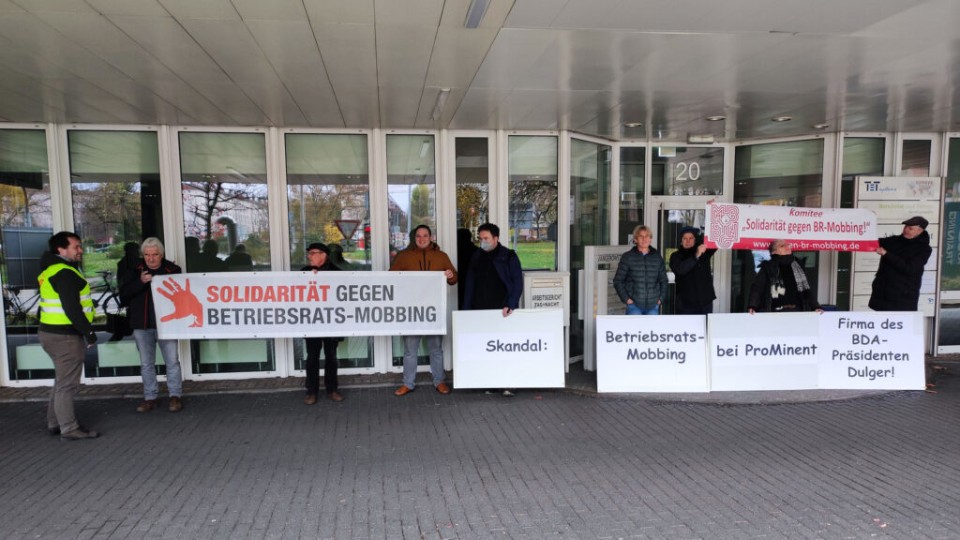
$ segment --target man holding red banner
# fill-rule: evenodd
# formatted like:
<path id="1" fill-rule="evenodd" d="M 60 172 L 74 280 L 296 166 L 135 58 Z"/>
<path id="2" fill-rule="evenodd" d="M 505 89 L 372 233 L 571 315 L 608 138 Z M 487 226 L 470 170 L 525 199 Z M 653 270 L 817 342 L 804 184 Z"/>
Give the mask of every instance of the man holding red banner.
<path id="1" fill-rule="evenodd" d="M 901 223 L 905 226 L 901 235 L 883 238 L 879 241 L 880 246 L 876 251 L 881 257 L 878 269 L 872 285 L 872 293 L 868 306 L 875 311 L 917 311 L 919 296 L 924 268 L 932 252 L 929 235 L 925 230 L 929 222 L 921 216 L 915 216 Z"/>

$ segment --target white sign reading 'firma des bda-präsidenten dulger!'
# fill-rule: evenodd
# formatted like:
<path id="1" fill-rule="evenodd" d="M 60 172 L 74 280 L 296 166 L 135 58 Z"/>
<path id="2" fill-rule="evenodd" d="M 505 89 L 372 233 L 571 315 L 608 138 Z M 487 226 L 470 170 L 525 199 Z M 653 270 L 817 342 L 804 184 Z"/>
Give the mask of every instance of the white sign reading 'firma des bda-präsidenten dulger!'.
<path id="1" fill-rule="evenodd" d="M 599 392 L 709 392 L 706 353 L 706 339 L 705 316 L 678 316 L 602 316 L 596 318 L 597 352 L 597 384 Z"/>
<path id="2" fill-rule="evenodd" d="M 558 309 L 544 310 L 515 310 L 506 318 L 500 310 L 453 311 L 453 364 L 454 384 L 455 388 L 559 388 L 564 386 L 565 359 L 564 346 L 563 309 Z"/>

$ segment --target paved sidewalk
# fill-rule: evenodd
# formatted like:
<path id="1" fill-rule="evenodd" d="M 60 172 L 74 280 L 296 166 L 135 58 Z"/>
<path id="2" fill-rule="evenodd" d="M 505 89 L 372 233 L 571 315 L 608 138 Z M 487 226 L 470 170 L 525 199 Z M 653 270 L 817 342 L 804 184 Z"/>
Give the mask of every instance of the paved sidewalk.
<path id="1" fill-rule="evenodd" d="M 22 401 L 0 404 L 0 539 L 54 538 L 315 539 L 565 538 L 712 539 L 839 538 L 956 539 L 960 528 L 960 378 L 953 371 L 942 374 L 935 393 L 895 392 L 838 401 L 760 405 L 723 405 L 589 395 L 567 391 L 522 391 L 514 398 L 462 390 L 443 397 L 427 386 L 401 399 L 384 387 L 344 389 L 345 402 L 303 406 L 299 391 L 188 395 L 183 413 L 134 413 L 137 398 L 89 399 L 77 403 L 81 422 L 105 434 L 93 441 L 63 442 L 45 433 L 43 402 Z"/>

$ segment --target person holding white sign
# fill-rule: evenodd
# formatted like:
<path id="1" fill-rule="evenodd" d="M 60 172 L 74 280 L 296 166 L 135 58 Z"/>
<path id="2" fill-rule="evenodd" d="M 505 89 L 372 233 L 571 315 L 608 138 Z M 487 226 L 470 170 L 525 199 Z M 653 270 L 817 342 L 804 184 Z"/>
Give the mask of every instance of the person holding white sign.
<path id="1" fill-rule="evenodd" d="M 449 258 L 432 239 L 431 229 L 426 225 L 420 224 L 410 234 L 410 245 L 396 254 L 389 271 L 434 271 L 443 272 L 449 286 L 457 284 L 457 273 Z M 404 336 L 403 384 L 393 393 L 397 396 L 403 396 L 415 390 L 415 382 L 418 351 L 421 339 L 426 340 L 429 357 L 432 380 L 435 388 L 441 394 L 449 394 L 451 390 L 445 382 L 442 347 L 443 335 L 427 335 L 425 336 Z"/>
<path id="2" fill-rule="evenodd" d="M 622 255 L 613 281 L 614 287 L 620 299 L 626 306 L 625 315 L 660 315 L 662 301 L 666 296 L 668 279 L 665 268 L 665 261 L 657 250 L 651 246 L 652 232 L 647 226 L 641 225 L 635 228 L 633 232 L 635 247 Z"/>
<path id="3" fill-rule="evenodd" d="M 880 246 L 876 251 L 881 257 L 876 275 L 872 285 L 872 292 L 868 306 L 875 311 L 917 311 L 920 291 L 924 268 L 932 252 L 929 235 L 925 230 L 929 222 L 921 216 L 915 216 L 901 223 L 905 226 L 901 235 L 879 239 Z"/>
<path id="4" fill-rule="evenodd" d="M 803 268 L 793 255 L 791 244 L 782 238 L 772 241 L 769 247 L 771 258 L 761 263 L 750 291 L 748 311 L 751 315 L 757 312 L 795 312 L 812 311 L 823 312 L 810 285 Z"/>
<path id="5" fill-rule="evenodd" d="M 472 257 L 466 276 L 467 283 L 464 295 L 463 310 L 500 310 L 504 318 L 509 316 L 518 308 L 523 289 L 523 280 L 521 263 L 516 252 L 499 243 L 500 230 L 498 226 L 488 222 L 479 226 L 477 235 L 480 242 L 480 248 Z M 515 392 L 511 389 L 498 389 L 504 397 L 513 397 Z"/>

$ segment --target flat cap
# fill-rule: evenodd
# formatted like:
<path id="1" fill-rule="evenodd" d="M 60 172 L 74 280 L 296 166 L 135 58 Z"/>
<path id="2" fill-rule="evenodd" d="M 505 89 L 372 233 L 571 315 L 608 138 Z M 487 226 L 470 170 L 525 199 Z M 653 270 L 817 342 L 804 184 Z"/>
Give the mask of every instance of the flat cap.
<path id="1" fill-rule="evenodd" d="M 928 225 L 928 220 L 920 216 L 914 216 L 902 222 L 903 225 L 912 226 L 918 226 L 922 228 L 922 229 L 926 229 Z"/>

